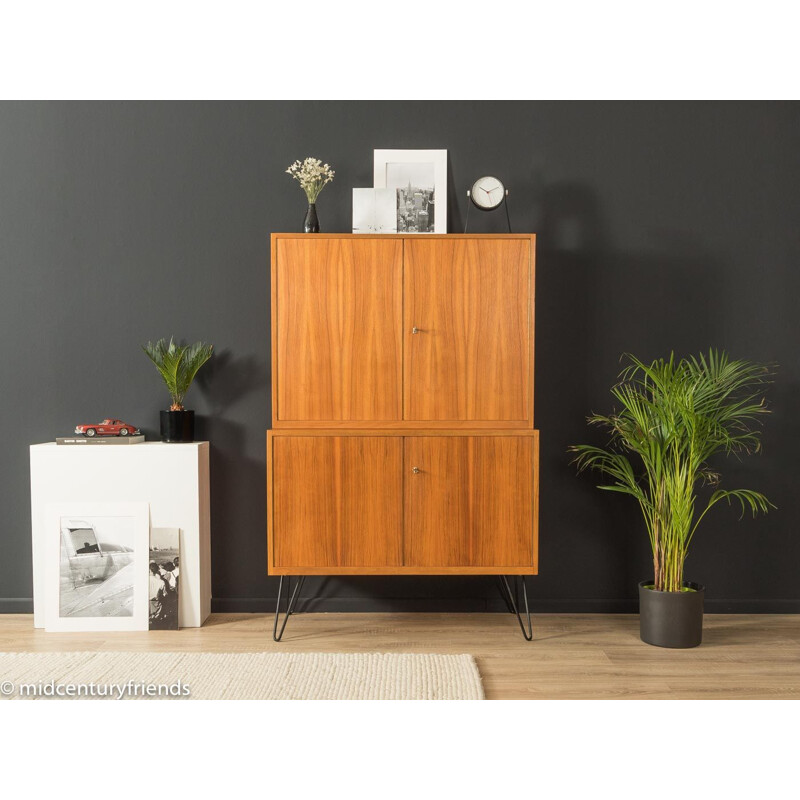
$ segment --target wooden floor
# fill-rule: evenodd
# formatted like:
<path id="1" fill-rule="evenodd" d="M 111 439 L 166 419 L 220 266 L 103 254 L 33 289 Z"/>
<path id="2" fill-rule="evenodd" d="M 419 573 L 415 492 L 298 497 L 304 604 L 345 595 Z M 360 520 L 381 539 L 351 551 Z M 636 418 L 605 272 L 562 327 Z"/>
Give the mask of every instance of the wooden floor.
<path id="1" fill-rule="evenodd" d="M 639 640 L 637 615 L 535 615 L 534 642 L 524 642 L 515 618 L 508 614 L 359 614 L 313 614 L 293 615 L 281 643 L 272 642 L 272 616 L 260 614 L 214 614 L 201 629 L 184 629 L 179 632 L 56 634 L 33 629 L 30 615 L 0 615 L 0 651 L 116 650 L 238 652 L 258 651 L 311 652 L 411 652 L 470 653 L 476 657 L 488 699 L 662 699 L 705 699 L 796 698 L 800 696 L 800 615 L 706 615 L 703 645 L 693 650 L 669 650 L 648 646 Z"/>

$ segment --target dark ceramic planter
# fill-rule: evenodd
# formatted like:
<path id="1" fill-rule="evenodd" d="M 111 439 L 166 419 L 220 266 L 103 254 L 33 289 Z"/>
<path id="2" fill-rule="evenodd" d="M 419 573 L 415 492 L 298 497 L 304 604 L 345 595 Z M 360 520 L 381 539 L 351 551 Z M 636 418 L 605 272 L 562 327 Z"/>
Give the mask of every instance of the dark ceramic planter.
<path id="1" fill-rule="evenodd" d="M 684 586 L 695 590 L 690 592 L 668 592 L 645 588 L 646 585 L 652 585 L 652 581 L 644 581 L 639 584 L 640 618 L 640 636 L 643 642 L 656 646 L 670 648 L 690 648 L 698 646 L 702 640 L 704 586 L 691 582 L 684 582 Z"/>
<path id="2" fill-rule="evenodd" d="M 194 410 L 172 411 L 161 410 L 160 413 L 160 429 L 162 442 L 176 443 L 180 442 L 189 443 L 194 441 Z"/>

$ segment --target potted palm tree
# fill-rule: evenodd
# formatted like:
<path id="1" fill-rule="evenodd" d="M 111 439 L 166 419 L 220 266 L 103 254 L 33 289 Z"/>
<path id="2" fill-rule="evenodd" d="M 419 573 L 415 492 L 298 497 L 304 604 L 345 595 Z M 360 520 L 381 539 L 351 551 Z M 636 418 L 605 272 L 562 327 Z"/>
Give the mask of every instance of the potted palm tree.
<path id="1" fill-rule="evenodd" d="M 587 421 L 608 431 L 611 438 L 606 448 L 585 444 L 572 447 L 579 472 L 590 467 L 611 479 L 598 488 L 634 496 L 642 512 L 652 551 L 654 578 L 639 584 L 641 640 L 662 647 L 694 647 L 701 643 L 704 587 L 684 579 L 684 567 L 692 537 L 707 513 L 721 501 L 739 503 L 741 511 L 766 512 L 772 505 L 762 493 L 750 489 L 720 489 L 721 475 L 709 462 L 716 455 L 744 455 L 760 449 L 759 417 L 767 412 L 763 395 L 771 373 L 767 366 L 745 361 L 730 360 L 726 354 L 711 350 L 707 356 L 659 359 L 647 364 L 628 354 L 628 363 L 611 391 L 620 408 L 608 416 L 593 414 Z"/>
<path id="2" fill-rule="evenodd" d="M 154 343 L 149 342 L 141 347 L 154 364 L 164 381 L 171 399 L 170 410 L 160 410 L 160 431 L 163 442 L 192 442 L 194 438 L 194 411 L 185 409 L 183 403 L 186 394 L 199 370 L 212 355 L 213 345 L 197 342 L 191 345 L 176 345 L 172 337 L 168 342 L 163 338 Z"/>

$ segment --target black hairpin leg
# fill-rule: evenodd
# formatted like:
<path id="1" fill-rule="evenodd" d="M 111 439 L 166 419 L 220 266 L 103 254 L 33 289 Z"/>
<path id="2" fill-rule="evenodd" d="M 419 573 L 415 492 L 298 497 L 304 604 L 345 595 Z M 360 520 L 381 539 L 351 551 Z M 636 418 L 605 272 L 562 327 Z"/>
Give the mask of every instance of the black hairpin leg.
<path id="1" fill-rule="evenodd" d="M 532 641 L 532 623 L 528 603 L 527 590 L 525 576 L 514 576 L 514 592 L 512 593 L 506 576 L 500 575 L 501 581 L 505 590 L 505 598 L 511 609 L 512 613 L 516 614 L 523 636 L 528 641 Z M 521 578 L 525 615 L 527 619 L 527 630 L 523 621 L 519 605 L 518 586 L 518 579 Z"/>
<path id="2" fill-rule="evenodd" d="M 510 613 L 514 613 L 514 609 L 502 581 L 502 576 L 495 576 L 495 579 L 498 590 L 503 600 L 507 610 Z"/>
<path id="3" fill-rule="evenodd" d="M 304 576 L 298 578 L 293 591 L 291 591 L 291 577 L 287 576 L 287 609 L 279 632 L 278 627 L 280 616 L 280 609 L 283 590 L 284 576 L 280 576 L 280 578 L 273 631 L 273 639 L 277 642 L 281 640 L 289 617 L 293 613 L 299 592 L 305 580 Z"/>

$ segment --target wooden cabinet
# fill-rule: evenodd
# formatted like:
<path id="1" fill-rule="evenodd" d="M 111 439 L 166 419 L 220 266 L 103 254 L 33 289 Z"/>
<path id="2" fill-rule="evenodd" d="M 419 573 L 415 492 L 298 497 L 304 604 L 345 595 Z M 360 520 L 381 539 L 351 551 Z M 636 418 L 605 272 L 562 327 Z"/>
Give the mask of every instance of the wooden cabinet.
<path id="1" fill-rule="evenodd" d="M 538 431 L 507 433 L 475 432 L 468 436 L 433 434 L 424 431 L 350 432 L 289 430 L 268 432 L 268 514 L 270 521 L 269 574 L 531 574 L 537 570 Z"/>
<path id="2" fill-rule="evenodd" d="M 529 235 L 487 236 L 302 235 L 276 234 L 272 236 L 272 430 L 268 432 L 268 572 L 276 575 L 339 574 L 535 574 L 538 567 L 538 436 L 533 419 L 535 238 Z"/>

